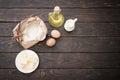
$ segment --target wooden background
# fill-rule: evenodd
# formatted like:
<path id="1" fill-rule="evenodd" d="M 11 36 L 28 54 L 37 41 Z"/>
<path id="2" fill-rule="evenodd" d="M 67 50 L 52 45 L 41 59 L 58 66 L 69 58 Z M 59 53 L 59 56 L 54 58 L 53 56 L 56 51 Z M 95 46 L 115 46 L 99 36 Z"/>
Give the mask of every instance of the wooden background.
<path id="1" fill-rule="evenodd" d="M 0 0 L 0 80 L 120 80 L 120 0 Z M 61 38 L 57 40 L 57 44 L 56 46 L 52 48 L 48 48 L 45 44 L 46 39 L 44 42 L 39 43 L 31 48 L 29 49 L 31 49 L 38 53 L 38 54 L 40 58 L 40 64 L 37 70 L 30 74 L 24 74 L 18 71 L 15 66 L 15 58 L 18 53 L 23 49 L 20 44 L 10 38 L 13 36 L 12 31 L 16 24 L 25 18 L 30 16 L 38 16 L 45 21 L 49 31 L 49 33 L 47 37 L 48 39 L 50 36 L 50 31 L 53 29 L 57 29 L 62 33 L 62 37 Z M 74 31 L 70 33 L 68 33 L 64 30 L 63 26 L 60 28 L 55 28 L 50 26 L 48 22 L 48 13 L 52 11 L 53 7 L 55 6 L 58 5 L 62 8 L 62 12 L 65 16 L 65 20 L 71 18 L 78 18 L 78 20 L 76 24 L 76 27 Z"/>

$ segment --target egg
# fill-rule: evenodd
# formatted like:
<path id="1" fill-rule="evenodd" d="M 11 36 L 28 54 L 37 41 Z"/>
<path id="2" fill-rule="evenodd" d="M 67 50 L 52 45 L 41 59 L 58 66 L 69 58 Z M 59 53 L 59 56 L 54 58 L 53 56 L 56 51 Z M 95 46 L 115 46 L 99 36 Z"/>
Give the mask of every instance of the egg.
<path id="1" fill-rule="evenodd" d="M 46 41 L 46 45 L 50 47 L 54 46 L 56 44 L 56 40 L 54 38 L 50 38 Z"/>
<path id="2" fill-rule="evenodd" d="M 57 30 L 52 30 L 51 32 L 51 36 L 54 38 L 60 38 L 61 37 L 61 33 Z"/>

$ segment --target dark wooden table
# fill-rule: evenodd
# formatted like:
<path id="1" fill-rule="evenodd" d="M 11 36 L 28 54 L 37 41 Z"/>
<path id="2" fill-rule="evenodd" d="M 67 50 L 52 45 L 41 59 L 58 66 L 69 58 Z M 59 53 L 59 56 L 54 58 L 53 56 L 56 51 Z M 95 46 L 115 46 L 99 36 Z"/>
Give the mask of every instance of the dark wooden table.
<path id="1" fill-rule="evenodd" d="M 0 0 L 0 80 L 120 80 L 120 0 Z M 39 43 L 31 48 L 30 49 L 36 51 L 40 58 L 40 64 L 37 70 L 32 73 L 28 74 L 24 74 L 18 71 L 15 66 L 15 58 L 18 53 L 23 49 L 20 44 L 15 41 L 14 41 L 10 38 L 13 36 L 12 31 L 16 24 L 25 18 L 31 16 L 38 16 L 45 21 L 49 31 L 47 38 L 50 36 L 50 31 L 53 29 L 57 29 L 62 33 L 62 37 L 61 38 L 57 40 L 57 44 L 54 48 L 50 48 L 45 45 L 45 41 Z M 64 14 L 65 18 L 65 19 L 74 18 L 78 18 L 78 20 L 76 24 L 76 27 L 74 31 L 70 33 L 68 33 L 64 30 L 63 26 L 59 28 L 55 28 L 50 26 L 48 22 L 48 13 L 52 11 L 53 7 L 57 5 L 59 5 L 62 9 L 62 13 Z"/>

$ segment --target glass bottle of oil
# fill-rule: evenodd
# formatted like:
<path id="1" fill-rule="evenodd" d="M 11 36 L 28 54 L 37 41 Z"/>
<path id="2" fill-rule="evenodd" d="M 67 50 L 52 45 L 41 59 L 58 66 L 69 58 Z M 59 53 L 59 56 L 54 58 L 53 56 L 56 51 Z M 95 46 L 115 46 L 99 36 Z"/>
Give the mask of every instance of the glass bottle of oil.
<path id="1" fill-rule="evenodd" d="M 54 11 L 49 13 L 49 15 L 48 13 L 49 19 L 48 20 L 51 25 L 55 27 L 59 27 L 63 25 L 64 21 L 64 17 L 61 13 L 60 14 L 61 10 L 59 6 L 55 6 Z"/>

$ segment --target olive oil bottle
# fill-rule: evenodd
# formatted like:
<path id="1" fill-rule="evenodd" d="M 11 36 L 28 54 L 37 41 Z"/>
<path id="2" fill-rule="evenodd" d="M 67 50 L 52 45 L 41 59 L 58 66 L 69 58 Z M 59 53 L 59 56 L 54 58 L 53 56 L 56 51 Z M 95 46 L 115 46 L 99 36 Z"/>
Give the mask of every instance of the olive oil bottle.
<path id="1" fill-rule="evenodd" d="M 61 13 L 60 14 L 61 10 L 59 6 L 55 6 L 54 11 L 49 13 L 48 15 L 49 17 L 48 22 L 49 20 L 50 25 L 54 26 L 55 27 L 59 27 L 63 25 L 64 21 L 64 17 Z"/>

